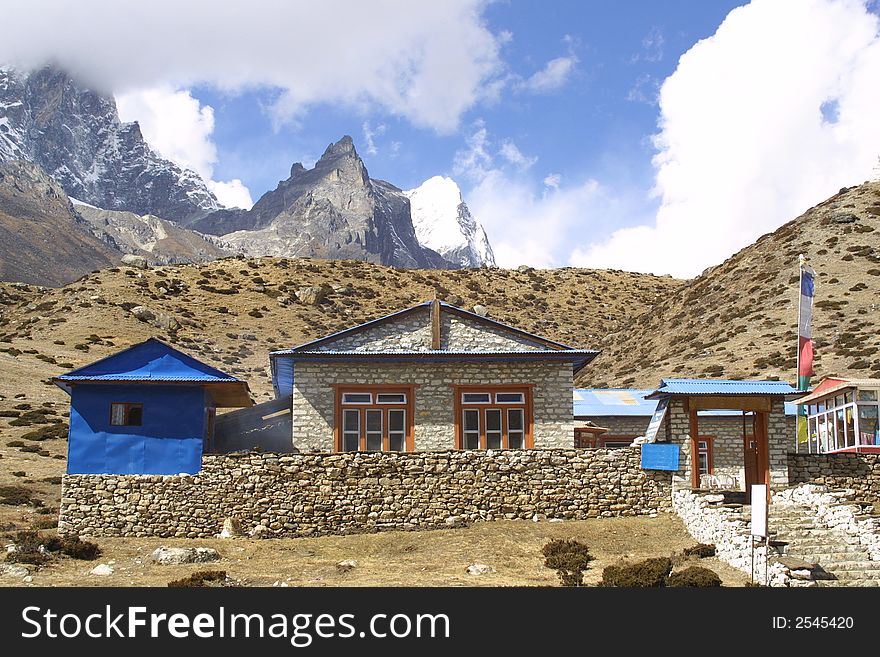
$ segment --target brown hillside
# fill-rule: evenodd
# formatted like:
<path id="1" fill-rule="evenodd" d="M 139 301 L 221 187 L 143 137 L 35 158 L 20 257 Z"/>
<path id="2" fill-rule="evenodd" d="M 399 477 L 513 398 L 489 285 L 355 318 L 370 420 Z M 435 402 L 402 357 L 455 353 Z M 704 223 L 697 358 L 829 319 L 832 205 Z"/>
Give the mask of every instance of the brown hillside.
<path id="1" fill-rule="evenodd" d="M 143 271 L 127 267 L 103 270 L 57 290 L 0 283 L 0 362 L 4 375 L 0 380 L 0 394 L 9 401 L 18 392 L 33 401 L 64 400 L 61 392 L 43 382 L 49 377 L 97 359 L 155 334 L 190 353 L 248 381 L 260 401 L 271 396 L 267 352 L 296 345 L 430 299 L 434 292 L 451 303 L 468 308 L 478 304 L 487 305 L 491 317 L 578 347 L 596 348 L 605 336 L 620 329 L 629 317 L 645 312 L 659 299 L 675 295 L 681 280 L 615 271 L 568 269 L 523 271 L 491 269 L 441 271 L 397 269 L 356 261 L 265 258 L 248 260 L 232 258 L 202 264 L 158 267 Z M 165 313 L 181 324 L 178 330 L 165 330 L 137 319 L 129 310 L 135 306 L 145 306 L 155 313 Z M 328 296 L 317 306 L 298 302 L 295 291 L 305 286 L 323 286 Z M 603 356 L 589 367 L 604 371 L 611 363 Z"/>
<path id="2" fill-rule="evenodd" d="M 95 269 L 112 266 L 121 256 L 90 233 L 87 226 L 77 214 L 61 187 L 35 165 L 18 161 L 0 164 L 0 279 L 21 281 L 44 285 L 61 285 Z"/>
<path id="3" fill-rule="evenodd" d="M 874 182 L 843 190 L 790 222 L 669 294 L 648 312 L 623 325 L 599 344 L 603 351 L 601 365 L 584 371 L 584 384 L 653 387 L 662 376 L 726 377 L 776 377 L 793 382 L 795 378 L 797 333 L 798 254 L 806 254 L 817 273 L 812 336 L 816 341 L 816 373 L 880 377 L 880 333 L 878 329 L 880 306 L 880 183 Z"/>

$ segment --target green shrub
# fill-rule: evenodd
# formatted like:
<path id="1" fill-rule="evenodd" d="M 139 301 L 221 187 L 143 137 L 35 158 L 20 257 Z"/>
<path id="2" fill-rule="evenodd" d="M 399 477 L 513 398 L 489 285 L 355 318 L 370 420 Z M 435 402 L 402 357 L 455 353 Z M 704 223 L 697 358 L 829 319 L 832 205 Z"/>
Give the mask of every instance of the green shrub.
<path id="1" fill-rule="evenodd" d="M 545 558 L 545 567 L 555 570 L 563 586 L 583 586 L 583 572 L 594 558 L 589 554 L 587 546 L 576 540 L 555 539 L 548 542 L 541 550 Z"/>
<path id="2" fill-rule="evenodd" d="M 37 441 L 41 441 L 67 438 L 68 432 L 68 428 L 66 424 L 52 424 L 52 425 L 41 427 L 33 431 L 28 432 L 22 435 L 23 440 Z"/>
<path id="3" fill-rule="evenodd" d="M 57 526 L 57 521 L 55 518 L 45 517 L 39 517 L 34 520 L 31 525 L 32 529 L 36 530 L 55 529 Z"/>
<path id="4" fill-rule="evenodd" d="M 684 550 L 684 554 L 688 556 L 696 556 L 700 558 L 703 558 L 715 556 L 716 552 L 715 545 L 700 543 Z"/>
<path id="5" fill-rule="evenodd" d="M 14 536 L 12 541 L 16 548 L 15 551 L 7 554 L 6 560 L 10 562 L 38 565 L 42 565 L 46 563 L 50 560 L 50 556 L 40 551 L 42 541 L 38 532 L 34 531 L 19 531 Z"/>
<path id="6" fill-rule="evenodd" d="M 167 584 L 168 587 L 177 588 L 212 587 L 223 586 L 226 579 L 226 571 L 204 570 L 206 571 L 198 571 L 184 578 L 172 581 Z"/>
<path id="7" fill-rule="evenodd" d="M 602 586 L 635 588 L 642 587 L 663 587 L 672 567 L 672 561 L 666 557 L 657 557 L 631 564 L 623 564 L 608 566 L 603 571 Z"/>
<path id="8" fill-rule="evenodd" d="M 26 446 L 24 442 L 20 440 L 13 440 L 7 443 L 8 448 L 9 447 L 21 447 Z"/>
<path id="9" fill-rule="evenodd" d="M 709 569 L 698 566 L 692 566 L 676 572 L 667 577 L 666 586 L 671 587 L 721 587 L 721 580 L 715 572 Z"/>

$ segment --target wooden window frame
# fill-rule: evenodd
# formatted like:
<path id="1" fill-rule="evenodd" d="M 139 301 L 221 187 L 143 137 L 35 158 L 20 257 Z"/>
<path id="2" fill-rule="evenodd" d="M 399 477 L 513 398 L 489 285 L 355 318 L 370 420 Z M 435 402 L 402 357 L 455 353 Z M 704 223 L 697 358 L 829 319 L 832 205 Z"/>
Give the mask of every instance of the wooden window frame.
<path id="1" fill-rule="evenodd" d="M 390 423 L 387 418 L 389 410 L 405 410 L 404 425 L 405 434 L 404 441 L 404 452 L 414 452 L 414 423 L 415 417 L 414 406 L 416 385 L 406 384 L 401 385 L 391 384 L 335 384 L 331 386 L 334 392 L 334 451 L 343 453 L 343 409 L 363 411 L 373 409 L 383 409 L 383 437 L 382 452 L 389 452 L 389 433 Z M 373 393 L 373 404 L 360 403 L 341 404 L 344 393 L 367 393 Z M 406 395 L 406 403 L 397 402 L 376 404 L 377 393 L 401 393 Z M 359 452 L 366 452 L 366 414 L 364 411 L 359 428 Z"/>
<path id="2" fill-rule="evenodd" d="M 633 435 L 623 434 L 600 434 L 597 441 L 600 448 L 618 449 L 623 447 L 614 448 L 606 447 L 606 442 L 622 442 L 628 440 L 631 446 L 633 440 L 634 440 L 639 436 L 632 434 Z"/>
<path id="3" fill-rule="evenodd" d="M 109 426 L 114 427 L 139 427 L 143 426 L 143 421 L 144 417 L 143 410 L 144 405 L 140 402 L 110 402 L 109 411 Z M 141 413 L 141 422 L 138 424 L 132 424 L 128 422 L 130 408 L 140 407 Z M 113 410 L 114 406 L 123 406 L 124 410 L 123 414 L 125 422 L 121 424 L 115 424 L 113 421 Z"/>
<path id="4" fill-rule="evenodd" d="M 455 441 L 455 449 L 464 449 L 463 430 L 463 410 L 468 409 L 478 409 L 480 413 L 480 450 L 486 450 L 485 410 L 492 408 L 501 410 L 502 420 L 502 449 L 509 449 L 506 445 L 508 439 L 507 418 L 507 410 L 513 408 L 522 408 L 524 412 L 524 445 L 521 449 L 534 449 L 534 425 L 533 392 L 534 384 L 514 384 L 512 385 L 453 385 Z M 497 392 L 515 392 L 524 394 L 524 403 L 493 403 Z M 490 403 L 463 403 L 462 398 L 463 393 L 490 393 Z"/>
<path id="5" fill-rule="evenodd" d="M 701 474 L 714 474 L 714 442 L 716 437 L 713 435 L 702 435 L 693 440 L 693 467 L 698 479 Z M 699 443 L 706 442 L 707 446 L 706 450 L 707 457 L 708 473 L 701 473 L 699 466 L 699 456 L 700 452 Z"/>

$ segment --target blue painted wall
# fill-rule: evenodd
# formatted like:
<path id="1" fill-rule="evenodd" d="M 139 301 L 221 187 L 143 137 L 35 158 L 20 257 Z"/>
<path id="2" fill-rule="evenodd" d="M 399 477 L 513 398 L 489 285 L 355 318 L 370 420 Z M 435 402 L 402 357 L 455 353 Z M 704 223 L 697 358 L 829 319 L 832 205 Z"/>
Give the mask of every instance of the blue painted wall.
<path id="1" fill-rule="evenodd" d="M 139 384 L 99 385 L 82 383 L 72 387 L 68 457 L 68 474 L 161 474 L 196 473 L 200 470 L 206 419 L 205 409 L 210 403 L 202 386 Z M 143 403 L 143 425 L 138 427 L 110 425 L 110 402 Z"/>

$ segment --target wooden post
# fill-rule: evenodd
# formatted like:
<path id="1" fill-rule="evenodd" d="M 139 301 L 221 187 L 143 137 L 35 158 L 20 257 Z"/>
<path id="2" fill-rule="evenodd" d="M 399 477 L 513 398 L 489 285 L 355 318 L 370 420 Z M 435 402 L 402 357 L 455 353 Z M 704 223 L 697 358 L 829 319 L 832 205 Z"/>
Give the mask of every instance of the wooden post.
<path id="1" fill-rule="evenodd" d="M 440 302 L 436 297 L 436 292 L 435 297 L 432 301 L 431 306 L 432 336 L 432 350 L 441 350 L 441 312 Z"/>
<path id="2" fill-rule="evenodd" d="M 697 409 L 693 405 L 689 404 L 689 432 L 691 440 L 691 464 L 692 488 L 699 488 L 699 457 L 698 453 L 699 431 Z"/>

